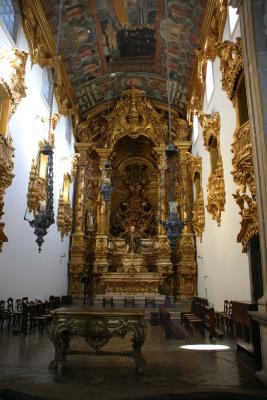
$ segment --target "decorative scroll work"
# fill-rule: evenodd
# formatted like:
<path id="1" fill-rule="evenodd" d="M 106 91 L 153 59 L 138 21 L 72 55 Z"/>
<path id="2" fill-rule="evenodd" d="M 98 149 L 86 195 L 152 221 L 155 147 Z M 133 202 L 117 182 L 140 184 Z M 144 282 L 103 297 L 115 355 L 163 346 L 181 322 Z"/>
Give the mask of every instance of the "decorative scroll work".
<path id="1" fill-rule="evenodd" d="M 226 92 L 228 97 L 231 99 L 233 95 L 237 78 L 240 72 L 243 68 L 243 62 L 241 44 L 241 38 L 237 38 L 235 43 L 229 41 L 219 42 L 216 47 L 217 47 L 217 53 L 220 59 L 220 69 L 222 72 L 222 89 Z"/>
<path id="2" fill-rule="evenodd" d="M 239 187 L 234 195 L 233 195 L 240 209 L 241 221 L 241 229 L 237 237 L 237 241 L 242 243 L 243 252 L 247 252 L 249 240 L 255 235 L 259 233 L 259 225 L 257 212 L 255 180 L 252 156 L 252 148 L 250 136 L 250 123 L 247 122 L 234 132 L 234 140 L 232 144 L 233 159 L 232 162 L 234 168 L 232 172 L 234 181 Z"/>
<path id="3" fill-rule="evenodd" d="M 11 114 L 15 112 L 17 106 L 22 98 L 26 96 L 25 77 L 25 68 L 28 54 L 24 51 L 20 51 L 15 48 L 11 49 L 8 49 L 0 47 L 0 63 L 2 67 L 0 75 L 0 85 L 2 85 L 7 92 L 9 98 L 11 102 Z"/>
<path id="4" fill-rule="evenodd" d="M 27 58 L 27 54 L 16 49 L 4 49 L 0 47 L 0 62 L 1 66 L 0 77 L 0 87 L 1 93 L 0 104 L 2 109 L 1 112 L 0 151 L 0 220 L 3 214 L 4 202 L 3 198 L 6 190 L 11 184 L 14 176 L 13 172 L 13 159 L 15 150 L 12 144 L 12 139 L 8 131 L 8 124 L 11 114 L 15 112 L 17 106 L 22 98 L 25 97 L 25 86 L 24 82 L 25 78 L 25 67 Z M 3 242 L 7 242 L 8 239 L 3 230 L 4 228 L 4 223 L 0 222 L 0 252 L 2 249 Z"/>
<path id="5" fill-rule="evenodd" d="M 198 117 L 203 130 L 204 146 L 210 154 L 211 170 L 208 181 L 207 189 L 208 193 L 207 206 L 207 210 L 217 222 L 219 227 L 221 222 L 221 213 L 224 209 L 225 201 L 225 192 L 224 175 L 222 159 L 220 147 L 220 116 L 217 111 L 213 116 L 199 112 Z"/>
<path id="6" fill-rule="evenodd" d="M 112 309 L 107 312 L 88 308 L 83 308 L 70 310 L 64 309 L 52 311 L 53 319 L 52 324 L 48 332 L 50 338 L 55 348 L 55 355 L 48 368 L 54 369 L 58 369 L 58 363 L 63 360 L 68 353 L 69 345 L 71 338 L 78 335 L 84 337 L 87 343 L 98 353 L 104 345 L 108 343 L 111 338 L 116 337 L 123 338 L 129 332 L 133 334 L 132 342 L 134 358 L 137 372 L 141 372 L 145 364 L 145 360 L 142 355 L 141 349 L 146 337 L 146 327 L 144 321 L 145 312 L 132 310 L 128 311 L 124 311 Z M 71 354 L 75 354 L 72 350 Z"/>
<path id="7" fill-rule="evenodd" d="M 222 87 L 226 92 L 228 96 L 232 101 L 237 113 L 237 127 L 234 133 L 232 146 L 233 158 L 232 163 L 234 168 L 232 172 L 234 181 L 239 187 L 233 195 L 240 209 L 241 221 L 241 229 L 237 237 L 237 241 L 242 243 L 242 251 L 247 253 L 249 240 L 259 232 L 259 225 L 257 212 L 255 180 L 252 156 L 252 148 L 250 136 L 250 123 L 248 121 L 239 126 L 242 122 L 240 119 L 240 114 L 246 107 L 246 101 L 245 94 L 242 95 L 238 93 L 238 87 L 243 78 L 241 74 L 243 67 L 243 63 L 241 43 L 241 39 L 237 38 L 235 43 L 229 41 L 225 41 L 217 44 L 217 50 L 220 60 L 220 68 L 222 72 Z M 240 104 L 244 105 L 240 109 Z M 249 117 L 245 115 L 246 120 Z M 244 115 L 242 115 L 243 119 L 244 122 Z"/>
<path id="8" fill-rule="evenodd" d="M 199 237 L 202 242 L 202 235 L 204 231 L 205 223 L 205 217 L 204 202 L 202 184 L 202 157 L 193 157 L 188 151 L 187 156 L 187 163 L 191 174 L 191 178 L 194 185 L 194 191 L 195 195 L 192 214 L 193 214 L 193 218 L 192 223 L 195 235 Z"/>
<path id="9" fill-rule="evenodd" d="M 148 99 L 146 99 L 144 91 L 133 88 L 123 92 L 123 96 L 121 100 L 120 99 L 108 117 L 109 133 L 110 142 L 109 147 L 112 148 L 115 143 L 122 137 L 127 135 L 134 139 L 141 135 L 144 135 L 153 140 L 156 145 L 160 145 L 164 141 L 166 134 L 166 121 L 163 120 L 163 115 L 159 114 L 153 107 Z"/>

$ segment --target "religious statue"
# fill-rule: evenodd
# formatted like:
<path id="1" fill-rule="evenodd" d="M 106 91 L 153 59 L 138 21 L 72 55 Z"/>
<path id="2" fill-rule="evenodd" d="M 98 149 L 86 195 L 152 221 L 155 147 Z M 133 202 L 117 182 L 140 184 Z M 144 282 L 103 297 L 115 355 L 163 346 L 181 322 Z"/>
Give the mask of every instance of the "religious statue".
<path id="1" fill-rule="evenodd" d="M 128 252 L 131 253 L 138 253 L 138 251 L 140 248 L 141 244 L 141 240 L 139 232 L 137 231 L 135 226 L 133 225 L 132 224 L 126 232 L 124 232 L 123 237 L 125 239 L 126 243 L 128 246 Z"/>

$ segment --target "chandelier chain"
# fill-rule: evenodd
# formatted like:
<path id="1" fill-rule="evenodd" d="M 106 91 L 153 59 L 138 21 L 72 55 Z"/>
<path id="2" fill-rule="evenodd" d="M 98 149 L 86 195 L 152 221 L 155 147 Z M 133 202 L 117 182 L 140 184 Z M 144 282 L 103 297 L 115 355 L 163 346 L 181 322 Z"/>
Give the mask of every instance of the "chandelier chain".
<path id="1" fill-rule="evenodd" d="M 169 26 L 168 5 L 168 0 L 165 0 L 165 9 L 166 29 L 165 41 L 166 43 L 166 77 L 167 75 L 166 84 L 167 93 L 168 111 L 168 135 L 169 143 L 173 142 L 172 141 L 172 121 L 171 110 L 170 81 L 170 68 L 169 61 L 170 63 L 169 56 Z"/>

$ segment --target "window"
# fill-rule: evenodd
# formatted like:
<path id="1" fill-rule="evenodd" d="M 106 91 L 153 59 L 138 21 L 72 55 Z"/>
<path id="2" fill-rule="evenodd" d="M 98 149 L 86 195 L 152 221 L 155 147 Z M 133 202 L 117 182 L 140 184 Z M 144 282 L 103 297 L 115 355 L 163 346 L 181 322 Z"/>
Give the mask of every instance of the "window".
<path id="1" fill-rule="evenodd" d="M 53 94 L 53 81 L 52 70 L 47 68 L 44 68 L 43 71 L 43 75 L 41 92 L 42 96 L 48 105 L 50 105 L 51 101 L 51 98 Z"/>
<path id="2" fill-rule="evenodd" d="M 199 135 L 199 133 L 198 118 L 196 114 L 194 114 L 193 121 L 193 143 L 195 143 Z"/>
<path id="3" fill-rule="evenodd" d="M 213 70 L 213 65 L 211 60 L 208 60 L 207 64 L 206 75 L 206 89 L 207 99 L 208 103 L 209 103 L 213 93 L 214 89 L 214 85 Z"/>
<path id="4" fill-rule="evenodd" d="M 0 3 L 0 21 L 3 23 L 14 42 L 16 42 L 20 20 L 20 16 L 17 2 L 14 0 L 1 0 Z"/>
<path id="5" fill-rule="evenodd" d="M 236 8 L 229 6 L 228 9 L 229 23 L 230 29 L 230 33 L 232 34 L 234 30 L 238 19 L 237 8 Z"/>
<path id="6" fill-rule="evenodd" d="M 248 116 L 248 112 L 246 96 L 246 92 L 244 75 L 242 74 L 239 81 L 237 85 L 236 95 L 237 103 L 239 124 L 240 126 L 247 122 L 249 118 Z"/>
<path id="7" fill-rule="evenodd" d="M 65 136 L 68 143 L 71 144 L 72 134 L 72 121 L 70 116 L 68 116 L 65 121 L 66 121 L 65 130 Z"/>

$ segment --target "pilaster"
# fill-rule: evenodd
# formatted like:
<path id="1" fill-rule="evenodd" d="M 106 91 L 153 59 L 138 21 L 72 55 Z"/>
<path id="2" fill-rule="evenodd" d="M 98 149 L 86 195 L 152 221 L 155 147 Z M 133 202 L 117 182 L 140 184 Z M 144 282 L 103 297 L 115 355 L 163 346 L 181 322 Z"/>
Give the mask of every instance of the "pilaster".
<path id="1" fill-rule="evenodd" d="M 238 8 L 238 12 L 240 19 L 242 42 L 242 50 L 244 61 L 244 69 L 249 117 L 251 128 L 252 152 L 256 183 L 256 192 L 259 222 L 259 231 L 261 250 L 262 271 L 264 295 L 259 301 L 259 311 L 266 314 L 267 292 L 267 51 L 266 28 L 267 4 L 266 0 L 232 0 L 231 5 Z M 263 363 L 263 368 L 259 376 L 267 385 L 267 357 L 266 353 L 267 343 L 267 329 L 266 325 L 259 323 L 261 332 L 261 340 Z"/>

